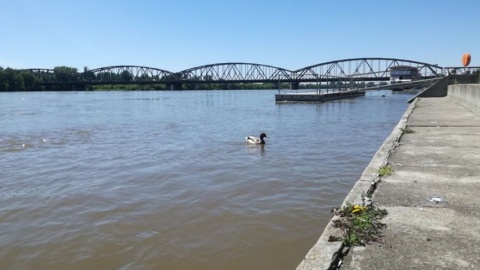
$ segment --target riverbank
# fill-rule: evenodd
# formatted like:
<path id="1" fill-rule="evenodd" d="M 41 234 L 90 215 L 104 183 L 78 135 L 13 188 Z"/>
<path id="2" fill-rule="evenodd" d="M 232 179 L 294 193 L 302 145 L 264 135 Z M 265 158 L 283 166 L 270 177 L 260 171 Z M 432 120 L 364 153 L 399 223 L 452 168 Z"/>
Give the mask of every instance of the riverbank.
<path id="1" fill-rule="evenodd" d="M 330 222 L 316 244 L 309 252 L 297 269 L 330 269 L 341 264 L 341 269 L 472 269 L 480 265 L 480 260 L 476 254 L 476 249 L 480 244 L 480 235 L 475 231 L 480 223 L 480 199 L 476 193 L 480 186 L 480 84 L 448 86 L 448 93 L 447 97 L 425 98 L 418 98 L 411 104 L 398 124 L 376 154 L 362 176 L 345 199 L 344 203 L 361 203 L 361 194 L 376 186 L 372 199 L 375 206 L 388 211 L 388 216 L 382 221 L 388 225 L 383 233 L 383 244 L 375 243 L 362 247 L 347 248 L 340 242 L 328 242 L 329 235 L 339 235 L 339 229 L 333 227 Z M 381 179 L 378 175 L 378 169 L 388 162 L 394 169 L 393 175 Z M 407 127 L 414 133 L 404 133 Z"/>

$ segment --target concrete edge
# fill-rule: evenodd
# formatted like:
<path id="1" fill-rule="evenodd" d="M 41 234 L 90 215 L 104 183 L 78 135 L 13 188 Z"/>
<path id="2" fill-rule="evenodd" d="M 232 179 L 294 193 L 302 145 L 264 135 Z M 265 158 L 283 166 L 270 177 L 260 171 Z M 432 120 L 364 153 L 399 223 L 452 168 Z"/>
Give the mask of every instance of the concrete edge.
<path id="1" fill-rule="evenodd" d="M 406 127 L 407 122 L 416 105 L 418 99 L 415 99 L 409 106 L 394 129 L 374 155 L 371 161 L 351 190 L 347 195 L 342 204 L 344 207 L 347 203 L 358 204 L 362 203 L 362 194 L 366 194 L 371 188 L 376 186 L 381 180 L 378 174 L 378 169 L 388 163 L 388 159 L 391 154 L 398 145 L 403 133 L 402 129 Z M 328 242 L 329 235 L 337 236 L 341 236 L 341 232 L 336 228 L 333 227 L 333 222 L 336 217 L 333 217 L 329 222 L 320 236 L 318 240 L 310 250 L 302 261 L 297 267 L 296 270 L 325 269 L 330 269 L 335 264 L 340 264 L 344 253 L 343 251 L 344 245 L 340 242 Z"/>
<path id="2" fill-rule="evenodd" d="M 407 104 L 412 102 L 419 97 L 443 97 L 447 95 L 447 87 L 450 83 L 451 77 L 453 76 L 449 75 L 444 77 L 431 85 L 424 90 L 419 93 L 408 101 L 407 100 Z"/>

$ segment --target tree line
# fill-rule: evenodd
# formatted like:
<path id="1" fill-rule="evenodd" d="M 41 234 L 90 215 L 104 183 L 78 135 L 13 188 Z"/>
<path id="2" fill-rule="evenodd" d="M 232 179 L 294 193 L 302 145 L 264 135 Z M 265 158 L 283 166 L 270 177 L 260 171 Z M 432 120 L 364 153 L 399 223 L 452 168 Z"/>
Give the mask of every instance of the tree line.
<path id="1" fill-rule="evenodd" d="M 5 68 L 0 67 L 0 91 L 25 91 L 34 88 L 37 82 L 35 77 L 29 72 L 16 70 L 9 68 L 3 69 Z"/>
<path id="2" fill-rule="evenodd" d="M 0 67 L 0 91 L 27 91 L 62 90 L 66 89 L 47 89 L 41 85 L 43 81 L 45 76 L 52 76 L 49 78 L 58 82 L 70 83 L 73 78 L 78 75 L 78 70 L 75 68 L 61 66 L 56 68 L 55 66 L 53 74 L 44 74 L 43 78 L 34 75 L 31 71 L 27 70 L 7 68 Z M 59 87 L 63 87 L 60 84 Z"/>
<path id="3" fill-rule="evenodd" d="M 135 78 L 129 71 L 125 70 L 118 74 L 111 72 L 104 72 L 96 74 L 85 67 L 83 73 L 79 73 L 77 68 L 62 66 L 58 66 L 50 73 L 45 72 L 40 75 L 35 76 L 30 70 L 20 70 L 0 67 L 0 91 L 6 92 L 21 91 L 59 91 L 72 90 L 72 85 L 78 84 L 81 85 L 83 81 L 94 82 L 112 82 L 115 84 L 101 84 L 87 85 L 85 90 L 170 90 L 171 86 L 167 83 L 162 83 L 144 75 Z M 181 89 L 175 90 L 218 90 L 241 89 L 275 89 L 280 86 L 276 83 L 220 83 L 184 83 L 180 85 Z M 135 81 L 152 81 L 152 84 L 135 84 Z M 282 83 L 280 87 L 285 88 L 289 87 L 289 83 Z M 173 79 L 166 76 L 161 79 L 167 81 Z M 44 81 L 56 83 L 45 86 Z"/>

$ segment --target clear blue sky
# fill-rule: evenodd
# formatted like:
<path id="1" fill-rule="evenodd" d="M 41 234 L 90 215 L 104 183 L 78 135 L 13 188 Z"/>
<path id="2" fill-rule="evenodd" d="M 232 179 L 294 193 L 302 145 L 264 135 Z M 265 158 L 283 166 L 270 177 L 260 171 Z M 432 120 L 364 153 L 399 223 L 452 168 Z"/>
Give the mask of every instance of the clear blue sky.
<path id="1" fill-rule="evenodd" d="M 136 65 L 160 68 L 175 72 L 202 65 L 226 62 L 250 62 L 281 67 L 293 70 L 324 62 L 348 58 L 369 57 L 387 57 L 413 60 L 446 66 L 461 66 L 462 53 L 468 52 L 473 56 L 471 65 L 480 66 L 480 0 L 404 0 L 400 1 L 368 0 L 200 0 L 21 0 L 0 0 L 0 66 L 15 68 L 52 68 L 56 66 L 76 67 L 82 72 L 84 65 L 91 69 L 114 65 Z"/>

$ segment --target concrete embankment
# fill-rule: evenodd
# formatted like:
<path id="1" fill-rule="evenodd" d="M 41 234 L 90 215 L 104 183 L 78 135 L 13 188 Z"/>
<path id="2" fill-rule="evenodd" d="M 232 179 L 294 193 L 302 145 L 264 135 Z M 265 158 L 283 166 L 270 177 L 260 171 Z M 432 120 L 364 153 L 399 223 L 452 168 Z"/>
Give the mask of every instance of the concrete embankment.
<path id="1" fill-rule="evenodd" d="M 327 226 L 317 242 L 296 270 L 315 269 L 336 269 L 341 263 L 341 269 L 480 269 L 480 257 L 477 252 L 480 245 L 480 235 L 478 231 L 480 224 L 480 128 L 480 84 L 465 84 L 446 86 L 446 96 L 429 98 L 419 97 L 412 102 L 403 117 L 373 158 L 371 162 L 346 198 L 344 202 L 361 203 L 361 194 L 376 186 L 372 197 L 373 203 L 376 207 L 387 210 L 389 214 L 381 221 L 388 225 L 383 232 L 383 243 L 373 243 L 363 247 L 348 248 L 340 242 L 327 242 L 330 235 L 337 236 L 341 235 L 340 230 L 332 226 L 332 220 Z M 394 169 L 393 175 L 380 178 L 377 173 L 379 168 L 388 162 Z M 405 128 L 411 129 L 413 133 L 402 133 Z"/>

